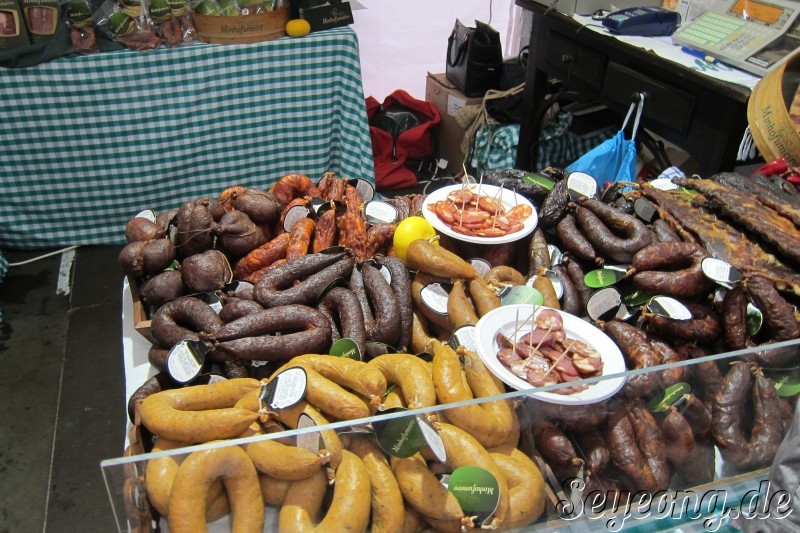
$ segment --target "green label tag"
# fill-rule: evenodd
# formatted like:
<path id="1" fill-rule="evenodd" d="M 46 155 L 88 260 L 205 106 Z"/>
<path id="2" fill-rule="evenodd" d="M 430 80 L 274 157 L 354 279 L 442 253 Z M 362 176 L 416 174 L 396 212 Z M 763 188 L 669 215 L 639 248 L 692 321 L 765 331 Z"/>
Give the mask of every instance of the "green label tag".
<path id="1" fill-rule="evenodd" d="M 623 301 L 626 305 L 631 306 L 638 306 L 643 304 L 650 300 L 652 296 L 640 290 L 636 289 L 631 292 L 623 293 Z"/>
<path id="2" fill-rule="evenodd" d="M 782 371 L 765 371 L 765 373 L 769 378 L 773 380 L 778 396 L 783 397 L 790 397 L 800 393 L 800 368 L 795 368 Z"/>
<path id="3" fill-rule="evenodd" d="M 746 310 L 746 322 L 749 335 L 754 337 L 759 332 L 763 324 L 763 314 L 754 304 L 748 303 Z"/>
<path id="4" fill-rule="evenodd" d="M 333 343 L 329 351 L 330 356 L 345 357 L 359 361 L 362 361 L 360 350 L 356 342 L 349 338 L 342 338 Z"/>
<path id="5" fill-rule="evenodd" d="M 539 291 L 525 285 L 521 285 L 519 286 L 513 286 L 501 296 L 501 301 L 502 305 L 524 304 L 538 306 L 543 304 L 543 296 Z"/>
<path id="6" fill-rule="evenodd" d="M 499 502 L 499 485 L 497 479 L 487 470 L 473 466 L 458 467 L 451 475 L 448 484 L 448 489 L 456 498 L 466 516 L 475 517 L 476 524 L 483 524 L 495 511 Z"/>
<path id="7" fill-rule="evenodd" d="M 555 185 L 554 181 L 540 174 L 530 173 L 523 176 L 523 181 L 524 181 L 538 185 L 548 190 L 552 190 Z"/>
<path id="8" fill-rule="evenodd" d="M 603 268 L 591 271 L 584 276 L 584 281 L 587 286 L 591 288 L 601 288 L 610 286 L 615 284 L 626 277 L 626 272 L 616 269 Z"/>
<path id="9" fill-rule="evenodd" d="M 648 409 L 653 412 L 662 412 L 668 407 L 675 404 L 691 391 L 691 386 L 687 383 L 683 382 L 679 382 L 667 388 L 662 395 L 652 398 L 648 403 Z"/>
<path id="10" fill-rule="evenodd" d="M 380 448 L 389 455 L 402 458 L 410 457 L 422 449 L 427 444 L 416 416 L 408 416 L 384 421 L 374 421 L 373 425 Z M 407 410 L 403 408 L 395 408 L 382 412 L 386 414 Z"/>

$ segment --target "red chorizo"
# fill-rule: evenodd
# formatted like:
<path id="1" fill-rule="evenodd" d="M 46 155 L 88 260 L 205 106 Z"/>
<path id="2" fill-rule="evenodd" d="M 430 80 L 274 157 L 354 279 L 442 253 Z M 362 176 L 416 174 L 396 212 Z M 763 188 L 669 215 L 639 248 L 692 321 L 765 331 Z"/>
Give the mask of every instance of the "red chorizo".
<path id="1" fill-rule="evenodd" d="M 316 226 L 312 248 L 313 253 L 317 253 L 321 251 L 336 245 L 337 241 L 336 210 L 332 208 L 326 211 L 320 216 Z"/>
<path id="2" fill-rule="evenodd" d="M 253 250 L 237 262 L 234 271 L 235 279 L 244 279 L 249 275 L 272 264 L 276 261 L 285 257 L 290 240 L 290 233 L 282 233 L 263 245 Z"/>
<path id="3" fill-rule="evenodd" d="M 289 261 L 307 254 L 311 243 L 312 236 L 316 226 L 316 222 L 310 218 L 302 218 L 296 222 L 289 233 L 290 237 L 286 253 L 286 260 Z"/>

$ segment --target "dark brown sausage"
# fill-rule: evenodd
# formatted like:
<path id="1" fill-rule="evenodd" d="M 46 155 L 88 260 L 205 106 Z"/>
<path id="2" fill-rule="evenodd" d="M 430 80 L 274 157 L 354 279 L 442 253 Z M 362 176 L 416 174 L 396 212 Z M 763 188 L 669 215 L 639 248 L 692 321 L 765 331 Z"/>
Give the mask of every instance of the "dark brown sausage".
<path id="1" fill-rule="evenodd" d="M 752 390 L 754 379 L 748 363 L 733 363 L 725 376 L 722 387 L 717 393 L 712 409 L 712 434 L 724 458 L 735 465 L 743 466 L 748 463 L 749 448 L 745 433 L 743 414 L 746 402 Z"/>
<path id="2" fill-rule="evenodd" d="M 659 339 L 651 338 L 650 343 L 657 355 L 661 364 L 667 364 L 679 362 L 683 360 L 680 354 L 664 341 Z M 660 372 L 659 378 L 660 378 L 661 387 L 665 389 L 670 386 L 687 380 L 687 366 L 678 366 Z"/>
<path id="3" fill-rule="evenodd" d="M 644 490 L 654 493 L 668 488 L 670 476 L 662 434 L 655 419 L 642 402 L 636 401 L 621 406 L 609 417 L 607 439 L 613 463 L 631 482 L 632 490 Z"/>
<path id="4" fill-rule="evenodd" d="M 750 340 L 746 319 L 747 298 L 743 286 L 740 284 L 735 286 L 726 293 L 722 303 L 722 315 L 725 344 L 729 350 L 737 350 L 744 349 L 748 344 Z"/>
<path id="5" fill-rule="evenodd" d="M 336 254 L 313 254 L 300 257 L 282 264 L 267 272 L 256 284 L 254 290 L 254 299 L 265 307 L 293 304 L 312 304 L 326 288 L 334 281 L 341 278 L 345 279 L 349 276 L 354 264 L 354 259 L 343 253 Z M 300 279 L 304 279 L 299 283 L 293 284 Z"/>
<path id="6" fill-rule="evenodd" d="M 598 324 L 604 332 L 608 334 L 617 344 L 625 357 L 629 369 L 635 369 L 646 368 L 658 365 L 660 361 L 657 353 L 652 347 L 646 334 L 641 330 L 627 323 L 615 319 L 608 322 L 602 322 Z M 632 398 L 647 397 L 659 388 L 659 378 L 651 372 L 628 377 L 624 389 L 627 396 Z"/>
<path id="7" fill-rule="evenodd" d="M 682 241 L 678 235 L 672 228 L 667 221 L 660 219 L 656 219 L 651 225 L 658 241 L 659 242 L 665 242 Z"/>
<path id="8" fill-rule="evenodd" d="M 722 326 L 718 315 L 710 308 L 704 305 L 690 302 L 682 302 L 692 313 L 692 318 L 688 320 L 677 320 L 659 315 L 644 313 L 648 321 L 648 327 L 658 333 L 663 337 L 679 339 L 686 342 L 696 342 L 704 344 L 712 344 L 722 335 Z"/>
<path id="9" fill-rule="evenodd" d="M 602 265 L 603 259 L 598 256 L 594 248 L 577 226 L 575 217 L 571 213 L 567 213 L 556 226 L 556 233 L 561 242 L 563 249 L 580 259 Z"/>
<path id="10" fill-rule="evenodd" d="M 534 232 L 529 245 L 529 276 L 533 276 L 538 274 L 541 268 L 547 269 L 551 268 L 551 264 L 547 241 L 541 228 L 537 228 Z"/>
<path id="11" fill-rule="evenodd" d="M 219 317 L 224 323 L 228 323 L 240 318 L 263 310 L 264 309 L 261 305 L 254 301 L 241 298 L 231 297 L 226 297 L 222 308 L 219 313 Z"/>
<path id="12" fill-rule="evenodd" d="M 585 311 L 589 300 L 594 293 L 594 289 L 587 286 L 585 282 L 585 277 L 586 273 L 580 262 L 573 258 L 567 257 L 564 263 L 568 274 L 578 292 L 580 299 L 580 303 L 582 310 L 582 315 Z"/>
<path id="13" fill-rule="evenodd" d="M 135 411 L 136 403 L 143 400 L 151 395 L 161 391 L 176 388 L 179 386 L 168 374 L 162 371 L 146 380 L 130 397 L 127 404 L 127 410 L 130 421 L 135 423 Z"/>
<path id="14" fill-rule="evenodd" d="M 755 378 L 753 394 L 754 406 L 754 421 L 751 434 L 750 449 L 748 461 L 749 467 L 756 468 L 771 465 L 784 437 L 784 431 L 780 401 L 773 381 L 759 373 Z"/>
<path id="15" fill-rule="evenodd" d="M 591 471 L 593 475 L 601 474 L 606 471 L 611 461 L 610 453 L 605 438 L 601 432 L 597 430 L 593 430 L 582 434 L 578 434 L 576 438 L 581 456 L 585 459 L 586 464 Z"/>
<path id="16" fill-rule="evenodd" d="M 582 199 L 575 210 L 575 217 L 577 222 L 586 238 L 603 258 L 626 264 L 631 262 L 634 254 L 641 249 L 651 243 L 651 238 L 644 223 L 639 219 L 612 207 L 596 199 Z"/>
<path id="17" fill-rule="evenodd" d="M 701 261 L 710 255 L 700 246 L 692 243 L 678 242 L 668 242 L 648 245 L 637 252 L 632 259 L 632 267 L 636 272 L 632 278 L 633 284 L 639 289 L 649 294 L 671 296 L 677 298 L 693 299 L 705 295 L 712 288 L 712 283 L 703 273 L 701 267 Z"/>
<path id="18" fill-rule="evenodd" d="M 392 281 L 391 286 L 397 299 L 400 316 L 401 332 L 396 347 L 402 352 L 410 346 L 412 327 L 412 314 L 413 304 L 411 292 L 411 281 L 408 269 L 400 258 L 380 255 L 373 257 L 378 263 L 386 267 L 390 272 Z"/>
<path id="19" fill-rule="evenodd" d="M 575 448 L 570 440 L 556 425 L 549 421 L 541 420 L 533 423 L 531 429 L 534 437 L 534 441 L 537 449 L 548 462 L 559 465 L 580 465 L 584 461 L 578 457 Z"/>
<path id="20" fill-rule="evenodd" d="M 336 330 L 334 337 L 341 338 L 351 338 L 357 345 L 361 354 L 365 354 L 366 332 L 365 325 L 358 300 L 352 291 L 344 287 L 334 287 L 323 296 L 318 305 L 318 309 L 328 316 L 333 317 L 340 327 L 341 335 Z"/>
<path id="21" fill-rule="evenodd" d="M 770 328 L 771 340 L 777 342 L 790 340 L 800 337 L 800 326 L 794 316 L 792 306 L 780 295 L 771 281 L 759 276 L 753 276 L 744 281 L 746 290 L 753 302 L 762 312 L 765 324 Z"/>
<path id="22" fill-rule="evenodd" d="M 395 294 L 392 288 L 380 272 L 369 264 L 365 263 L 360 266 L 364 280 L 364 284 L 373 312 L 373 320 L 365 323 L 367 339 L 388 344 L 393 347 L 400 337 L 401 329 L 399 305 Z"/>
<path id="23" fill-rule="evenodd" d="M 219 329 L 222 325 L 222 321 L 214 310 L 206 303 L 196 298 L 185 296 L 166 303 L 154 313 L 151 323 L 151 332 L 153 337 L 162 348 L 169 349 L 182 340 L 202 340 Z"/>
<path id="24" fill-rule="evenodd" d="M 566 268 L 561 265 L 557 265 L 552 269 L 558 279 L 561 283 L 563 290 L 561 301 L 561 310 L 576 316 L 580 316 L 584 314 L 586 308 L 582 306 L 582 299 L 579 292 L 568 273 Z"/>

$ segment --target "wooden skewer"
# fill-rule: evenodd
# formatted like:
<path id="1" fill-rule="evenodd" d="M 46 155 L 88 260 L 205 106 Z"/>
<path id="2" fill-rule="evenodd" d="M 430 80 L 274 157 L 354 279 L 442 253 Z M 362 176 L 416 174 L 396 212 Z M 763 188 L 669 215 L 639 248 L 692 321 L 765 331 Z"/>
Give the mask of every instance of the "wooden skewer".
<path id="1" fill-rule="evenodd" d="M 557 365 L 565 356 L 569 351 L 576 341 L 577 340 L 573 340 L 570 344 L 557 359 L 550 367 L 546 373 L 542 376 L 542 379 L 546 377 L 552 372 Z"/>

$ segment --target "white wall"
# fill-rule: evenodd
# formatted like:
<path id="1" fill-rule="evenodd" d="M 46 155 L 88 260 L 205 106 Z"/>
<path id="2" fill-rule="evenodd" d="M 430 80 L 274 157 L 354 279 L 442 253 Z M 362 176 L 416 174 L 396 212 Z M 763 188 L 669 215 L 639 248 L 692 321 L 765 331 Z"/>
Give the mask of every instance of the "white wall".
<path id="1" fill-rule="evenodd" d="M 365 96 L 374 96 L 379 102 L 396 89 L 403 89 L 416 98 L 425 100 L 425 83 L 427 72 L 444 73 L 447 48 L 447 41 L 457 17 L 465 24 L 472 26 L 476 19 L 490 24 L 500 32 L 505 56 L 517 55 L 518 47 L 510 29 L 520 16 L 512 0 L 357 0 L 366 9 L 354 9 L 354 29 L 358 35 Z"/>

